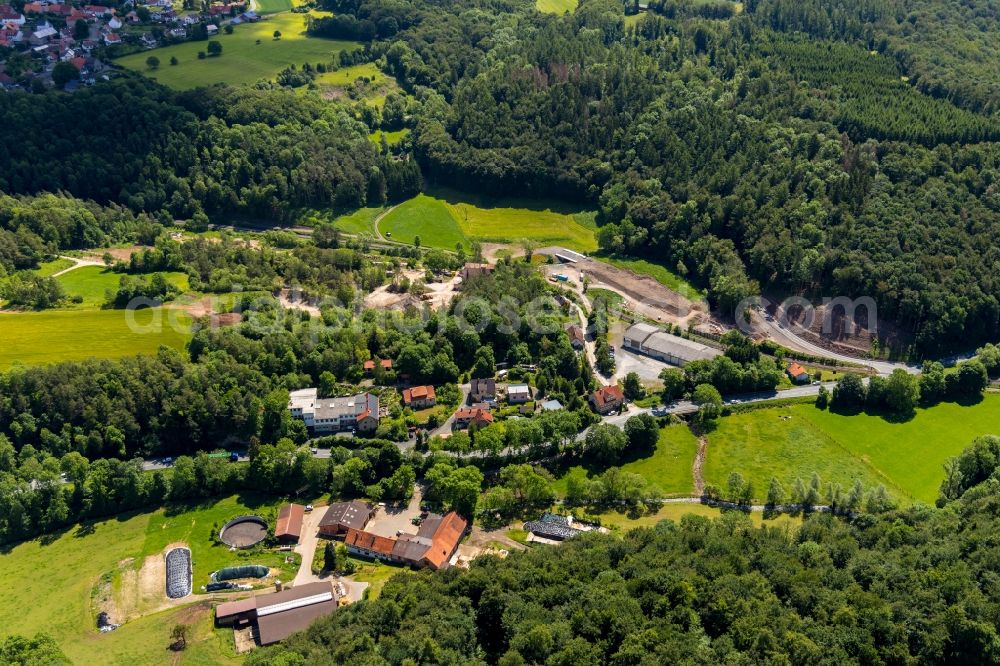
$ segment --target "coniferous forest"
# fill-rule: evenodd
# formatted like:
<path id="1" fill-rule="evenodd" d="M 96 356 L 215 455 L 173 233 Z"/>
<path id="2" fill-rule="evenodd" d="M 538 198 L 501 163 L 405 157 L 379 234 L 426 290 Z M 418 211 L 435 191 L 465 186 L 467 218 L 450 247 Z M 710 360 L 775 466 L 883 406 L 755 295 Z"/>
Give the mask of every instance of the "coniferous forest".
<path id="1" fill-rule="evenodd" d="M 467 2 L 324 0 L 335 17 L 310 21 L 312 35 L 363 40 L 362 56 L 378 64 L 410 94 L 398 121 L 410 127 L 413 160 L 392 159 L 365 137 L 379 122 L 362 105 L 333 104 L 274 85 L 172 92 L 140 78 L 126 76 L 75 94 L 13 94 L 0 97 L 3 145 L 20 147 L 0 153 L 0 190 L 13 194 L 59 191 L 168 220 L 197 217 L 288 221 L 303 206 L 346 209 L 409 197 L 427 183 L 494 195 L 545 195 L 599 208 L 599 242 L 606 251 L 655 259 L 707 288 L 711 303 L 726 315 L 746 296 L 760 292 L 876 298 L 880 316 L 907 331 L 912 355 L 934 355 L 994 338 L 1000 319 L 1000 286 L 997 282 L 1000 151 L 998 12 L 993 0 L 952 3 L 927 0 L 752 1 L 741 5 L 659 0 L 638 16 L 635 2 L 585 0 L 571 15 L 543 15 L 522 0 Z"/>

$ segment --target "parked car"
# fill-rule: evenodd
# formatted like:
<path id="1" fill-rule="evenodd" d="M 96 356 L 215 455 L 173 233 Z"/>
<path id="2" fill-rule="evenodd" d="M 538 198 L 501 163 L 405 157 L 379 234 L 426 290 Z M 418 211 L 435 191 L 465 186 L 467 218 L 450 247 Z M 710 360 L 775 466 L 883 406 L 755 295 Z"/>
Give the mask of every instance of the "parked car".
<path id="1" fill-rule="evenodd" d="M 238 462 L 239 460 L 239 453 L 234 451 L 230 453 L 229 458 L 230 462 Z"/>

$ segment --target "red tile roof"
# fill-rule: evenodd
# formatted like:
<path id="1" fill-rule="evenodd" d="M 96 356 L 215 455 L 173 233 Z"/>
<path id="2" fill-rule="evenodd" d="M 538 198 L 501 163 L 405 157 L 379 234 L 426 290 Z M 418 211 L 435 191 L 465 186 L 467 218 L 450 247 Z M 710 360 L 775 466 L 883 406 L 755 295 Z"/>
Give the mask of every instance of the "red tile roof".
<path id="1" fill-rule="evenodd" d="M 304 506 L 297 504 L 285 504 L 280 510 L 275 529 L 275 538 L 281 538 L 294 537 L 296 540 L 300 538 L 304 516 Z"/>
<path id="2" fill-rule="evenodd" d="M 616 385 L 608 385 L 595 390 L 592 396 L 596 406 L 601 409 L 608 404 L 616 401 L 620 402 L 624 400 L 624 395 L 622 389 Z"/>
<path id="3" fill-rule="evenodd" d="M 434 531 L 432 538 L 432 545 L 424 555 L 423 559 L 431 568 L 438 569 L 448 562 L 458 545 L 468 525 L 467 521 L 455 512 L 450 512 L 441 519 Z"/>
<path id="4" fill-rule="evenodd" d="M 394 539 L 373 534 L 365 531 L 349 528 L 345 537 L 345 544 L 370 551 L 386 557 L 391 556 L 395 542 Z"/>
<path id="5" fill-rule="evenodd" d="M 402 395 L 404 404 L 409 405 L 415 400 L 436 400 L 435 388 L 431 385 L 426 385 L 424 386 L 418 386 L 406 389 L 403 390 Z"/>
<path id="6" fill-rule="evenodd" d="M 788 367 L 787 371 L 792 377 L 796 377 L 804 374 L 808 374 L 807 372 L 800 364 L 793 362 Z"/>

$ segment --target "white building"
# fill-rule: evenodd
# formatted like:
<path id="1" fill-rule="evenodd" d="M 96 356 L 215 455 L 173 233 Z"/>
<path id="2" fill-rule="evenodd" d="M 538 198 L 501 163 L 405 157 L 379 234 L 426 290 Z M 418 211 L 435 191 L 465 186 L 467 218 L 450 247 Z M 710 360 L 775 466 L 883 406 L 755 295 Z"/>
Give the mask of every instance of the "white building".
<path id="1" fill-rule="evenodd" d="M 520 404 L 528 402 L 531 400 L 531 392 L 530 387 L 526 384 L 510 384 L 507 389 L 507 399 L 509 404 Z"/>
<path id="2" fill-rule="evenodd" d="M 363 393 L 352 396 L 324 399 L 319 399 L 316 387 L 290 392 L 289 410 L 292 417 L 302 420 L 311 431 L 318 433 L 327 433 L 355 429 L 361 432 L 372 432 L 377 428 L 379 421 L 379 398 L 372 393 Z"/>

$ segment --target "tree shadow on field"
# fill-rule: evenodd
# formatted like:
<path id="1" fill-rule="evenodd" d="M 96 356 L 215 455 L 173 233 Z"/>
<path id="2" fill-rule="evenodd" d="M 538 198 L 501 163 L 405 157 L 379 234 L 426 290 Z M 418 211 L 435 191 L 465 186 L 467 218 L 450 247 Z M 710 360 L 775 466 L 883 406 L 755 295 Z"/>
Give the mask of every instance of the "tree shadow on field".
<path id="1" fill-rule="evenodd" d="M 565 215 L 572 215 L 577 213 L 586 212 L 586 209 L 540 195 L 534 196 L 473 193 L 442 186 L 431 186 L 424 192 L 429 196 L 443 200 L 451 205 L 466 204 L 485 210 L 500 208 L 519 208 L 537 212 L 550 212 Z"/>

